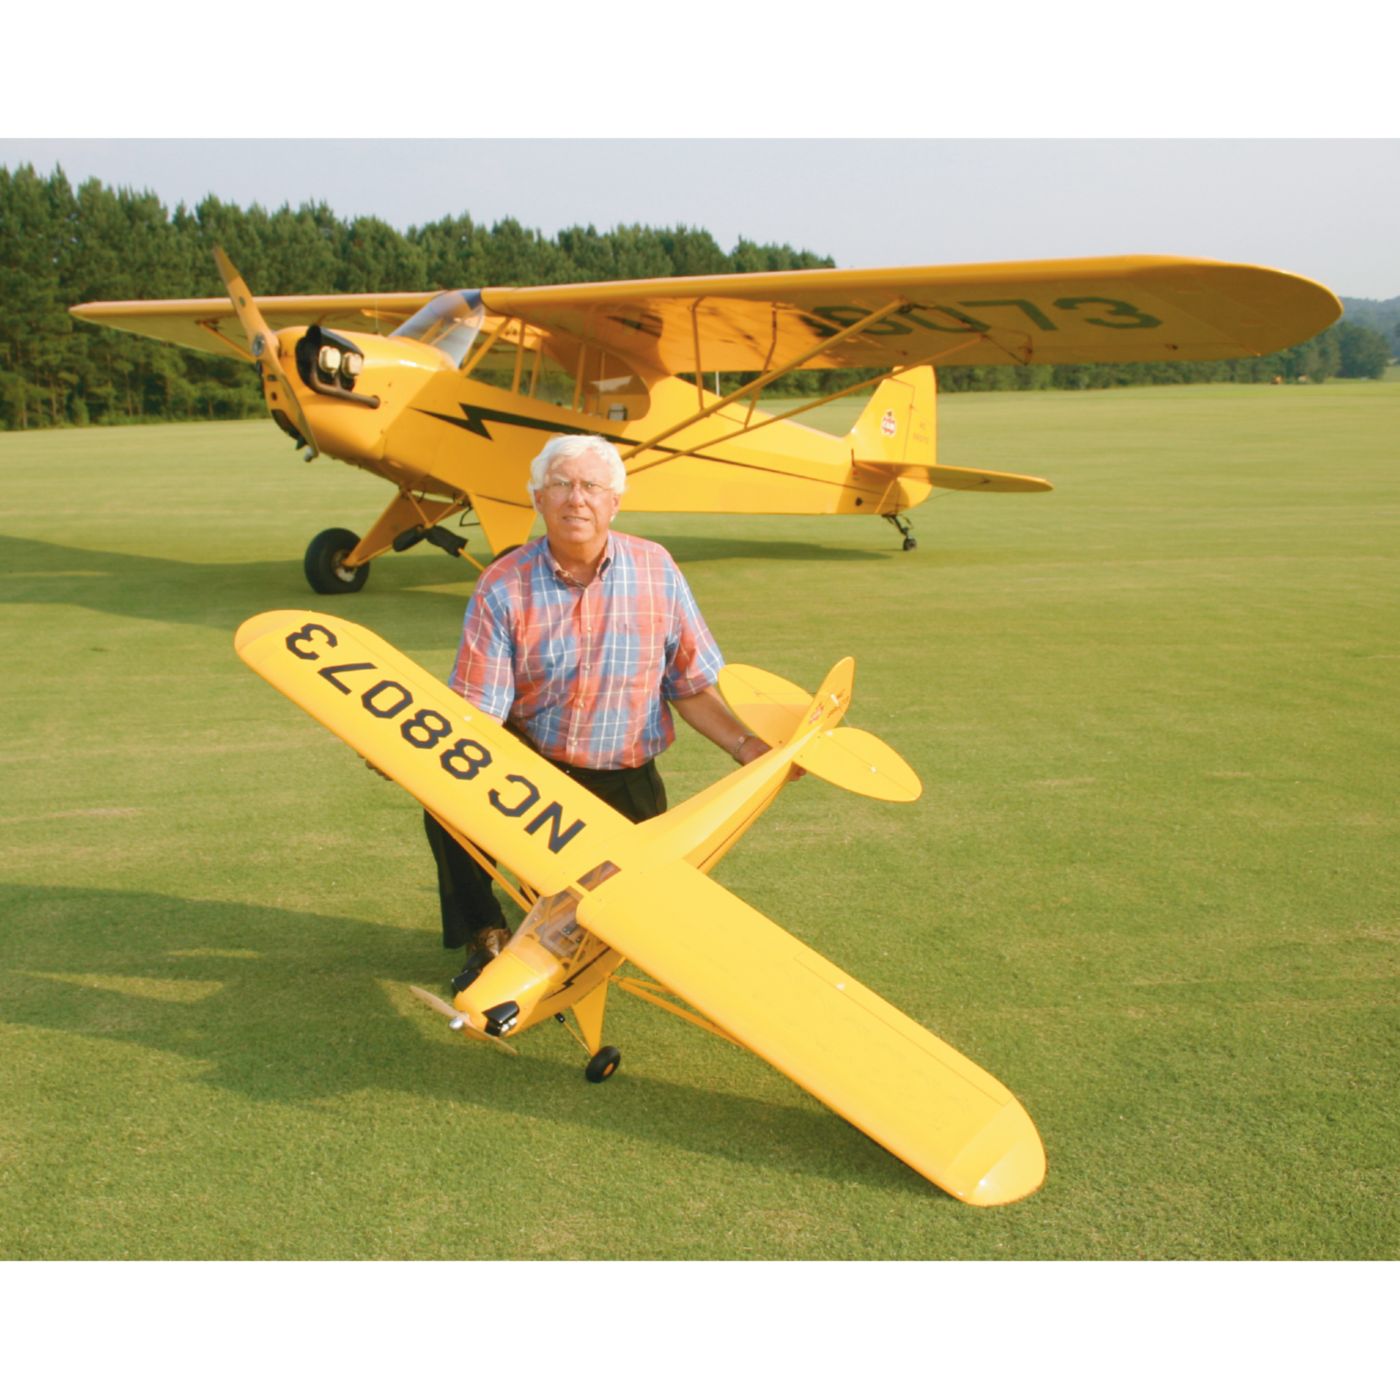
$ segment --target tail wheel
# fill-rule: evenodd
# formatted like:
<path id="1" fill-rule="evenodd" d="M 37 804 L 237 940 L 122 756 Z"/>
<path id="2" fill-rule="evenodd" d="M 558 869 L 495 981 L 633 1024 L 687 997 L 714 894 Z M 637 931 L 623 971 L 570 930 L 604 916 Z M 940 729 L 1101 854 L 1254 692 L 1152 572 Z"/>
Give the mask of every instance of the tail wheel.
<path id="1" fill-rule="evenodd" d="M 340 594 L 356 592 L 362 589 L 368 577 L 370 565 L 366 563 L 353 568 L 346 566 L 344 560 L 359 543 L 359 537 L 349 530 L 334 528 L 322 531 L 309 543 L 304 559 L 305 575 L 312 589 L 319 594 Z"/>
<path id="2" fill-rule="evenodd" d="M 600 1083 L 611 1077 L 615 1072 L 620 1062 L 620 1050 L 612 1046 L 603 1046 L 590 1060 L 585 1069 L 585 1076 L 589 1082 Z"/>

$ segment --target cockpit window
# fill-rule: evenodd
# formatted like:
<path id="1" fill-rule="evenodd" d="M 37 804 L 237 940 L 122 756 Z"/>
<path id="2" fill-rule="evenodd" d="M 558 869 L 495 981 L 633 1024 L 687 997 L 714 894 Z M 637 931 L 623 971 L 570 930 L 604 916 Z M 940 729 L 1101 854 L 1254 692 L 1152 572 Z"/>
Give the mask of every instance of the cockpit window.
<path id="1" fill-rule="evenodd" d="M 440 293 L 394 331 L 390 336 L 410 339 L 437 349 L 449 360 L 454 368 L 460 368 L 466 359 L 483 323 L 484 313 L 479 292 L 458 290 Z"/>

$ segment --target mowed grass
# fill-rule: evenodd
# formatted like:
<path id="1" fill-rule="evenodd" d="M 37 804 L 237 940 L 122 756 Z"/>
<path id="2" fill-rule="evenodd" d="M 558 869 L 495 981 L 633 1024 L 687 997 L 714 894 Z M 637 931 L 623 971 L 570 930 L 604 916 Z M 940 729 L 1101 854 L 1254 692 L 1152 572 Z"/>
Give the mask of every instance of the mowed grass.
<path id="1" fill-rule="evenodd" d="M 363 594 L 315 602 L 300 577 L 304 543 L 327 524 L 363 529 L 385 502 L 384 485 L 333 463 L 305 465 L 268 423 L 91 430 L 0 436 L 0 673 L 5 719 L 0 760 L 0 1256 L 15 1258 L 1033 1259 L 1393 1258 L 1400 1249 L 1400 947 L 1396 718 L 1400 671 L 1400 385 L 1224 386 L 942 398 L 941 459 L 1051 477 L 1054 495 L 939 497 L 914 513 L 916 552 L 879 519 L 624 516 L 676 554 L 727 654 L 813 685 L 841 655 L 858 659 L 852 722 L 885 736 L 924 776 L 925 798 L 911 807 L 878 806 L 810 779 L 793 786 L 717 872 L 723 882 L 1000 1077 L 1037 1121 L 1051 1164 L 1044 1189 L 1017 1206 L 982 1212 L 955 1203 L 755 1058 L 618 994 L 606 1036 L 625 1052 L 617 1078 L 592 1087 L 563 1028 L 530 1031 L 514 1061 L 463 1043 L 409 996 L 412 982 L 441 988 L 457 960 L 439 947 L 432 870 L 413 804 L 235 659 L 232 632 L 257 610 L 312 604 L 363 622 L 437 673 L 448 668 L 472 574 L 435 550 L 380 561 Z M 725 758 L 686 732 L 664 763 L 674 801 L 728 771 Z"/>

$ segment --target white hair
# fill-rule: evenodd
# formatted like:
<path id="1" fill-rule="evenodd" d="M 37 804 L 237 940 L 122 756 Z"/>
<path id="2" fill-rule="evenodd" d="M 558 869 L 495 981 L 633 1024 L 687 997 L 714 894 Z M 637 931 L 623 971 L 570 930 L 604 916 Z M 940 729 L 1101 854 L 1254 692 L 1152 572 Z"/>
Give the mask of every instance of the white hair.
<path id="1" fill-rule="evenodd" d="M 596 455 L 605 463 L 611 476 L 610 489 L 620 495 L 626 489 L 626 469 L 615 446 L 605 438 L 593 435 L 570 434 L 551 438 L 531 463 L 530 486 L 532 494 L 543 489 L 550 469 L 558 461 L 568 461 L 589 453 Z"/>

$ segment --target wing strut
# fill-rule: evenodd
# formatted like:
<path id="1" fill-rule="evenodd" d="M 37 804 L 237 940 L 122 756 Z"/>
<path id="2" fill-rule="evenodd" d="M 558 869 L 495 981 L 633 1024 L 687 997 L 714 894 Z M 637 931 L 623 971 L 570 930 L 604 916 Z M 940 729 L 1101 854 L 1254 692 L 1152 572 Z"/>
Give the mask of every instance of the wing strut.
<path id="1" fill-rule="evenodd" d="M 510 881 L 499 866 L 439 813 L 434 812 L 434 816 L 449 834 L 486 873 L 497 882 L 524 912 L 529 913 L 539 898 L 538 893 L 517 876 L 518 886 Z"/>
<path id="2" fill-rule="evenodd" d="M 842 329 L 778 368 L 767 371 L 756 380 L 744 385 L 680 422 L 672 425 L 650 439 L 629 449 L 622 454 L 624 462 L 656 446 L 679 431 L 709 416 L 739 399 L 755 394 L 778 377 L 800 367 L 817 354 L 840 342 L 858 334 L 870 325 L 890 314 L 902 305 L 902 301 L 891 301 L 860 320 Z M 697 341 L 695 374 L 698 383 L 702 377 Z"/>
<path id="3" fill-rule="evenodd" d="M 764 418 L 762 422 L 755 424 L 748 420 L 738 429 L 701 443 L 674 449 L 661 449 L 664 455 L 628 473 L 632 476 L 661 465 L 679 456 L 697 454 L 738 437 L 758 431 L 772 423 L 780 422 L 882 382 L 893 374 L 932 364 L 961 349 L 973 340 L 987 338 L 979 335 L 891 369 L 812 401 L 805 401 L 793 408 Z M 697 420 L 693 418 L 661 434 L 654 442 L 662 441 L 680 428 Z M 702 415 L 707 416 L 741 395 L 732 394 Z M 755 386 L 751 384 L 743 387 L 742 394 L 750 394 Z M 624 460 L 633 453 L 624 454 Z"/>
<path id="4" fill-rule="evenodd" d="M 741 1042 L 713 1022 L 686 1007 L 678 1005 L 661 994 L 666 990 L 650 980 L 614 975 L 608 983 L 620 989 L 741 1048 L 745 1048 Z"/>

